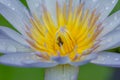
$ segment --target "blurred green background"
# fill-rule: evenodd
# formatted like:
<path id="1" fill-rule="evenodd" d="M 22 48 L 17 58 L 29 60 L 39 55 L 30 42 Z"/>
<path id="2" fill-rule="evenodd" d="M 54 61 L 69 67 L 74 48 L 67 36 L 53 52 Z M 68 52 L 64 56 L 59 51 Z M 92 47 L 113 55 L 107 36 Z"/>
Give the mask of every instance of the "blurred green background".
<path id="1" fill-rule="evenodd" d="M 0 80 L 44 80 L 44 70 L 46 69 L 36 68 L 24 68 L 14 67 L 2 65 L 0 65 Z M 88 64 L 80 67 L 79 80 L 111 80 L 111 78 L 113 74 L 114 68 L 99 66 L 92 64 Z M 0 25 L 5 26 L 9 26 L 7 27 L 13 28 L 12 25 L 10 25 L 0 14 Z M 112 12 L 111 14 L 119 10 L 120 10 L 120 0 L 119 1 L 118 3 Z M 116 48 L 118 49 L 109 50 L 115 52 L 120 52 L 120 48 Z M 27 5 L 26 4 L 25 0 L 21 0 L 23 3 L 23 4 Z"/>

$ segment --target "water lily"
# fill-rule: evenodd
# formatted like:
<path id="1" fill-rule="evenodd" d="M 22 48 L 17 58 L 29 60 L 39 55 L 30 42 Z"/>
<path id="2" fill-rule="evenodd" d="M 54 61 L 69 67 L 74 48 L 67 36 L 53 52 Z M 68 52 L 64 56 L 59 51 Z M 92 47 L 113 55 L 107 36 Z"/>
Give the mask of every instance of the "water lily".
<path id="1" fill-rule="evenodd" d="M 118 11 L 115 13 L 111 15 L 109 15 L 115 6 L 117 4 L 118 0 L 26 0 L 28 4 L 29 9 L 26 8 L 20 1 L 21 0 L 0 0 L 0 14 L 6 18 L 16 29 L 18 31 L 15 31 L 7 27 L 0 26 L 0 53 L 4 53 L 0 58 L 0 63 L 3 64 L 14 66 L 25 67 L 39 67 L 46 68 L 45 79 L 46 80 L 77 80 L 77 76 L 79 71 L 79 66 L 83 65 L 90 62 L 96 64 L 105 66 L 120 67 L 120 54 L 111 52 L 106 52 L 105 50 L 111 49 L 120 46 L 120 11 Z"/>

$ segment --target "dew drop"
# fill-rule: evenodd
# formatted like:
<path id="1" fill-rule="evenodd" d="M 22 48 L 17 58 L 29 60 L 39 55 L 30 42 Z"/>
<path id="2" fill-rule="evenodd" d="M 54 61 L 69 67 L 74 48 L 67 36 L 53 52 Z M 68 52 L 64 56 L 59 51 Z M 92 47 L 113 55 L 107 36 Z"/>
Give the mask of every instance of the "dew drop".
<path id="1" fill-rule="evenodd" d="M 98 0 L 93 0 L 93 2 L 96 2 Z"/>
<path id="2" fill-rule="evenodd" d="M 119 61 L 119 58 L 115 58 L 115 61 Z"/>
<path id="3" fill-rule="evenodd" d="M 12 8 L 12 10 L 15 10 L 15 8 Z"/>
<path id="4" fill-rule="evenodd" d="M 110 56 L 107 56 L 107 58 L 110 58 Z"/>
<path id="5" fill-rule="evenodd" d="M 8 6 L 11 6 L 10 2 L 9 4 L 8 2 Z"/>
<path id="6" fill-rule="evenodd" d="M 113 0 L 112 3 L 113 4 L 114 4 L 116 0 Z"/>
<path id="7" fill-rule="evenodd" d="M 107 10 L 110 8 L 108 7 L 104 8 Z"/>

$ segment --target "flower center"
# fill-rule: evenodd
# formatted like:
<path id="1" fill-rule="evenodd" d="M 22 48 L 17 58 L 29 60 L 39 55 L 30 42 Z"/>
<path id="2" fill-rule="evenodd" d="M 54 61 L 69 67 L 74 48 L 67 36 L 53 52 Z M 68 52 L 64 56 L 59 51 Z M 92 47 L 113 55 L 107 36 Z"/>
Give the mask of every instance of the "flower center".
<path id="1" fill-rule="evenodd" d="M 56 32 L 56 36 L 54 37 L 56 37 L 55 44 L 55 50 L 59 52 L 61 56 L 65 56 L 70 53 L 72 52 L 75 47 L 75 40 L 74 39 L 68 30 L 68 29 L 65 28 L 67 27 L 60 27 L 60 29 Z M 56 43 L 57 43 L 57 44 L 56 45 Z"/>
<path id="2" fill-rule="evenodd" d="M 28 43 L 30 44 L 32 48 L 44 54 L 44 53 L 51 57 L 54 56 L 67 56 L 72 60 L 78 59 L 79 56 L 79 59 L 81 55 L 84 55 L 89 54 L 94 51 L 98 46 L 99 48 L 99 40 L 97 40 L 97 36 L 101 33 L 102 29 L 101 24 L 98 24 L 97 22 L 99 18 L 99 16 L 96 12 L 95 10 L 91 12 L 88 11 L 90 10 L 83 10 L 84 5 L 82 4 L 81 4 L 77 6 L 73 9 L 73 4 L 72 0 L 69 0 L 69 4 L 68 6 L 65 2 L 62 8 L 57 1 L 56 4 L 56 17 L 57 23 L 55 23 L 51 15 L 48 11 L 46 7 L 43 5 L 42 19 L 40 20 L 34 15 L 30 20 L 32 27 L 28 29 L 29 31 L 30 32 L 26 32 L 29 37 L 29 39 L 27 39 Z"/>

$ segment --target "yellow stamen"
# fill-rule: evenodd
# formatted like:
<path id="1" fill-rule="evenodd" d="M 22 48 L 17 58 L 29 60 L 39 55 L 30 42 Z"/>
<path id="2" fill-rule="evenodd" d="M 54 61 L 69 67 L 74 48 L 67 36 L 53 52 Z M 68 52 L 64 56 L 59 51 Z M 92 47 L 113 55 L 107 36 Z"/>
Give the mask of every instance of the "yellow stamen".
<path id="1" fill-rule="evenodd" d="M 42 23 L 34 14 L 33 18 L 30 19 L 31 25 L 32 23 L 32 28 L 29 29 L 29 32 L 26 32 L 26 33 L 29 37 L 32 40 L 27 40 L 27 41 L 31 46 L 34 50 L 36 50 L 40 52 L 47 53 L 47 56 L 43 56 L 48 59 L 49 59 L 48 56 L 50 57 L 55 56 L 68 56 L 72 61 L 80 59 L 82 55 L 88 54 L 90 53 L 98 47 L 99 47 L 99 44 L 96 44 L 96 39 L 102 30 L 100 23 L 98 26 L 97 22 L 99 18 L 99 15 L 96 15 L 95 10 L 94 11 L 90 13 L 89 10 L 83 11 L 84 4 L 80 4 L 80 5 L 75 7 L 73 11 L 72 5 L 74 1 L 70 0 L 68 9 L 67 6 L 67 4 L 65 2 L 62 8 L 60 7 L 58 2 L 56 2 L 56 14 L 57 26 L 54 22 L 50 14 L 47 9 L 43 4 L 43 8 Z"/>

